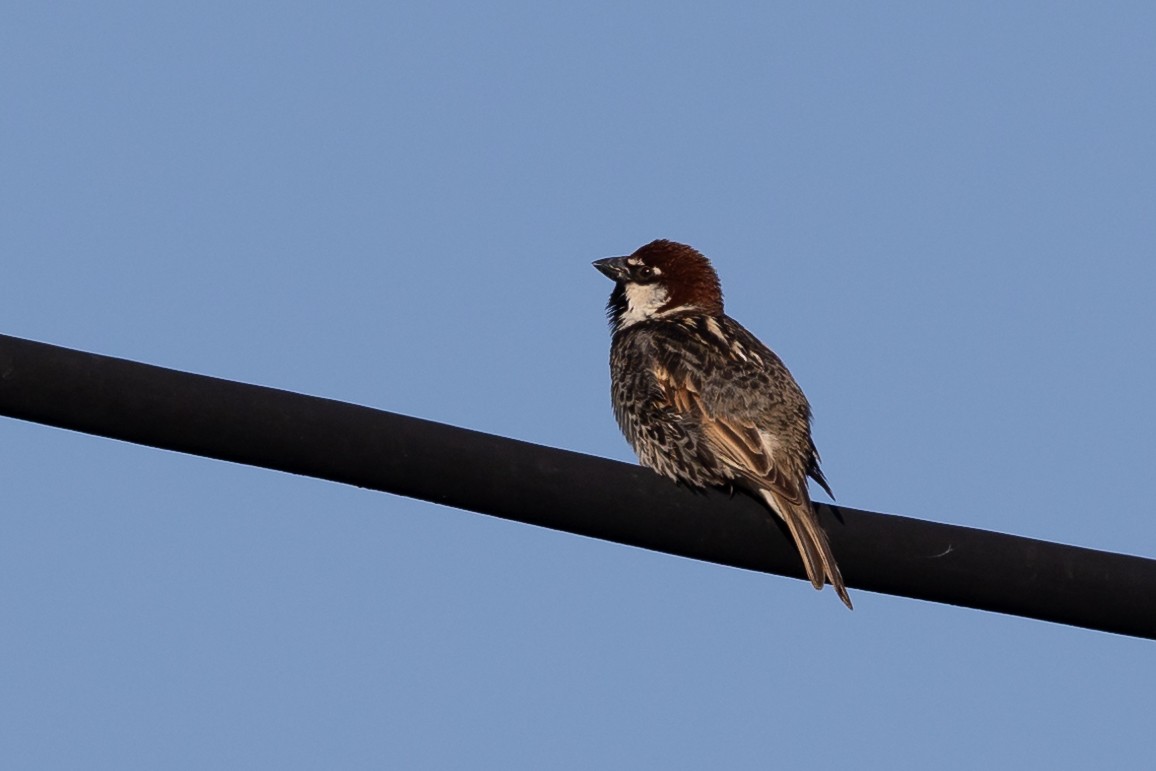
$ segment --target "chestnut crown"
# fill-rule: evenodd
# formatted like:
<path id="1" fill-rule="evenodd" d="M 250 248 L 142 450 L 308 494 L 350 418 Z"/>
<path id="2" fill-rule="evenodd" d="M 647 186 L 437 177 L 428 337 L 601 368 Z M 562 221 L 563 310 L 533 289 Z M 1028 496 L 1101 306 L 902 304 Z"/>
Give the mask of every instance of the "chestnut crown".
<path id="1" fill-rule="evenodd" d="M 684 311 L 692 311 L 720 316 L 723 312 L 723 297 L 717 274 L 707 258 L 690 246 L 661 238 L 643 246 L 628 256 L 595 261 L 594 266 L 617 283 L 607 309 L 615 328 L 620 328 L 644 320 Z"/>

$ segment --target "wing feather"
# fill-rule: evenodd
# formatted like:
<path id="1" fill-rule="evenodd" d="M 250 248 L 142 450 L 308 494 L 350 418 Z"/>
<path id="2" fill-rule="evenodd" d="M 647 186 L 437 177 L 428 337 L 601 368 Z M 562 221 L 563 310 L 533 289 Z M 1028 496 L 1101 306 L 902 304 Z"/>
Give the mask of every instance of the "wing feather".
<path id="1" fill-rule="evenodd" d="M 798 550 L 809 580 L 820 590 L 829 579 L 848 608 L 852 605 L 830 546 L 807 493 L 806 477 L 814 477 L 828 492 L 809 433 L 810 409 L 799 391 L 800 406 L 781 428 L 800 432 L 811 452 L 798 460 L 778 451 L 780 441 L 769 426 L 759 427 L 759 413 L 767 408 L 742 399 L 713 399 L 710 403 L 702 397 L 703 383 L 696 382 L 693 368 L 683 365 L 677 356 L 658 356 L 650 369 L 664 404 L 688 430 L 696 428 L 711 456 L 726 474 L 760 496 L 785 523 Z M 754 356 L 731 353 L 727 375 L 705 375 L 707 393 L 735 395 L 734 384 L 742 382 L 738 392 L 754 390 L 764 397 L 775 394 L 773 384 L 798 389 L 775 355 L 747 333 L 744 341 Z M 778 365 L 774 375 L 768 374 L 767 361 Z"/>
<path id="2" fill-rule="evenodd" d="M 735 476 L 753 483 L 758 487 L 768 487 L 781 497 L 793 503 L 802 503 L 801 487 L 791 481 L 790 475 L 776 466 L 772 450 L 754 422 L 731 416 L 712 414 L 701 397 L 697 386 L 688 375 L 677 377 L 664 367 L 656 366 L 653 372 L 668 405 L 685 418 L 694 420 L 701 427 L 703 436 L 721 461 L 731 469 Z"/>

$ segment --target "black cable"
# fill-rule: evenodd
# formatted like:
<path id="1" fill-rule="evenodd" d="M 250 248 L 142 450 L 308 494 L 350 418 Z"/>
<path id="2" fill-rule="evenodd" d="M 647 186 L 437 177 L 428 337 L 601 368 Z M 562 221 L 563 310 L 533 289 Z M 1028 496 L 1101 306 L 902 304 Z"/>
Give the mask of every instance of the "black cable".
<path id="1" fill-rule="evenodd" d="M 743 495 L 691 492 L 639 467 L 320 398 L 161 368 L 0 335 L 0 414 L 145 445 L 305 475 L 413 497 L 527 523 L 737 567 L 802 578 L 802 566 L 788 538 L 761 504 Z M 818 508 L 849 587 L 1006 613 L 1156 640 L 1156 561 L 960 527 L 821 504 Z"/>

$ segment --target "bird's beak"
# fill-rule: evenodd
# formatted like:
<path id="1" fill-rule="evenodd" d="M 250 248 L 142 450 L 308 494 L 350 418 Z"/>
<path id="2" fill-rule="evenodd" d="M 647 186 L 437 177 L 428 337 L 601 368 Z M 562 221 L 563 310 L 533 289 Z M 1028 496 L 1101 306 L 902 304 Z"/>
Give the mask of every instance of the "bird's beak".
<path id="1" fill-rule="evenodd" d="M 628 274 L 628 268 L 626 264 L 627 257 L 613 257 L 598 260 L 593 262 L 593 266 L 609 278 L 615 281 L 621 281 L 625 280 Z"/>

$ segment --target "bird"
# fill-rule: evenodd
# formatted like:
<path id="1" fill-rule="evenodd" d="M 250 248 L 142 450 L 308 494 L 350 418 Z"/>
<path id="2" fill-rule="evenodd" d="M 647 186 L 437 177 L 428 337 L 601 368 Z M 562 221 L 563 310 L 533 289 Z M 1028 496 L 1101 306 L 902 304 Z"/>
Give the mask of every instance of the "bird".
<path id="1" fill-rule="evenodd" d="M 661 238 L 644 245 L 629 255 L 596 260 L 592 265 L 615 283 L 606 308 L 612 335 L 610 362 L 612 405 L 616 421 L 644 467 L 696 489 L 714 487 L 744 490 L 762 501 L 785 524 L 800 555 L 808 580 L 820 591 L 829 581 L 847 608 L 853 607 L 828 539 L 810 499 L 806 478 L 814 479 L 833 499 L 811 432 L 812 411 L 804 393 L 780 358 L 743 326 L 725 314 L 720 280 L 710 261 L 694 247 Z"/>

